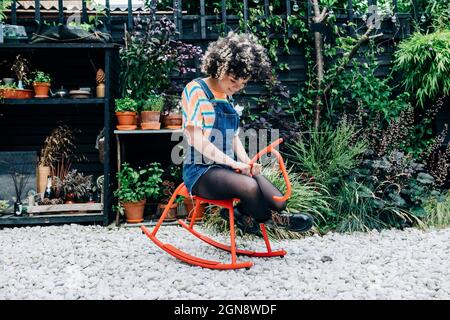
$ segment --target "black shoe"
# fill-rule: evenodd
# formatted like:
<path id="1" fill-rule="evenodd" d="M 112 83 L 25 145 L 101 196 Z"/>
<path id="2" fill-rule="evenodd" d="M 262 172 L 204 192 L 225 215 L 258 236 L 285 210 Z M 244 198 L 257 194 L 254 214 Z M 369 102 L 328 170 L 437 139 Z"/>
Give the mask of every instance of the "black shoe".
<path id="1" fill-rule="evenodd" d="M 266 222 L 265 225 L 272 228 L 281 228 L 285 229 L 289 231 L 298 232 L 305 232 L 311 229 L 313 225 L 314 220 L 312 216 L 298 212 L 289 213 L 285 211 L 280 212 L 282 213 L 275 213 L 272 215 L 272 219 Z"/>
<path id="2" fill-rule="evenodd" d="M 261 235 L 259 223 L 256 222 L 252 217 L 242 214 L 237 207 L 234 207 L 234 219 L 236 227 L 243 231 L 245 233 L 247 233 L 257 235 Z M 219 214 L 222 218 L 228 222 L 229 222 L 229 213 L 228 209 L 222 207 L 219 213 Z"/>

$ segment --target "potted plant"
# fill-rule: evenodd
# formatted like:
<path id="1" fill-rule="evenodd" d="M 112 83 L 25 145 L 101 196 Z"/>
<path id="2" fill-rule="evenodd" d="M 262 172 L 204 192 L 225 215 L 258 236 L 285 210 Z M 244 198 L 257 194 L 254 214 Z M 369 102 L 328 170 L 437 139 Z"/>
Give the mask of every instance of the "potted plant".
<path id="1" fill-rule="evenodd" d="M 124 163 L 121 170 L 117 174 L 119 188 L 113 193 L 118 199 L 120 208 L 124 208 L 123 209 L 127 223 L 138 223 L 143 221 L 144 209 L 147 198 L 154 198 L 158 196 L 160 192 L 159 186 L 161 182 L 161 176 L 163 171 L 160 167 L 159 163 L 156 162 L 151 164 L 146 168 L 137 170 L 133 169 L 128 163 Z"/>
<path id="2" fill-rule="evenodd" d="M 182 118 L 180 101 L 179 100 L 175 100 L 171 102 L 172 106 L 169 110 L 163 113 L 162 118 L 162 124 L 164 128 L 171 129 L 180 129 L 182 126 Z"/>
<path id="3" fill-rule="evenodd" d="M 162 197 L 158 206 L 158 210 L 160 216 L 166 208 L 177 186 L 174 182 L 165 179 L 162 183 Z M 165 221 L 175 221 L 177 217 L 177 213 L 179 204 L 184 202 L 184 197 L 178 195 L 174 202 L 170 207 L 167 216 L 165 217 Z"/>
<path id="4" fill-rule="evenodd" d="M 19 54 L 18 54 L 15 59 L 12 65 L 11 70 L 14 71 L 18 80 L 18 89 L 23 90 L 25 90 L 23 85 L 28 83 L 28 77 L 27 79 L 28 74 L 30 71 L 30 65 L 29 61 L 25 58 L 24 58 Z"/>
<path id="5" fill-rule="evenodd" d="M 164 99 L 161 95 L 151 94 L 148 98 L 143 104 L 141 114 L 141 128 L 145 130 L 150 129 L 156 130 L 161 128 L 160 116 L 164 106 Z"/>
<path id="6" fill-rule="evenodd" d="M 117 130 L 132 130 L 136 129 L 136 118 L 138 103 L 133 99 L 129 97 L 119 99 L 115 99 L 115 113 L 118 121 Z"/>
<path id="7" fill-rule="evenodd" d="M 58 194 L 58 190 L 62 190 L 62 194 L 60 191 L 57 197 L 64 197 L 64 204 L 72 204 L 76 202 L 85 202 L 93 186 L 92 175 L 83 176 L 84 174 L 78 172 L 75 168 L 67 173 L 63 179 L 55 175 L 55 188 Z"/>
<path id="8" fill-rule="evenodd" d="M 51 79 L 50 75 L 42 71 L 36 71 L 32 74 L 34 75 L 33 81 L 33 85 L 36 99 L 37 98 L 48 98 L 49 96 L 49 92 L 51 83 Z"/>
<path id="9" fill-rule="evenodd" d="M 14 83 L 12 84 L 4 84 L 0 83 L 0 98 L 3 99 L 15 99 L 16 97 L 16 91 L 17 87 Z"/>
<path id="10" fill-rule="evenodd" d="M 69 171 L 70 170 L 71 162 L 79 159 L 74 155 L 75 145 L 74 143 L 75 139 L 75 131 L 65 125 L 54 128 L 49 136 L 47 136 L 41 149 L 38 162 L 37 189 L 39 194 L 40 193 L 44 192 L 46 185 L 48 176 L 58 176 L 62 180 Z"/>

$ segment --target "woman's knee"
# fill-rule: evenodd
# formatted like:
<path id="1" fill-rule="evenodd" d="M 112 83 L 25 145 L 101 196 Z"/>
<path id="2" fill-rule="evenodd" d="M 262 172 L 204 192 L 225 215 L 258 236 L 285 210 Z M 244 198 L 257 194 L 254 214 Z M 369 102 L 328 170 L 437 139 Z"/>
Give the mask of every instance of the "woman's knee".
<path id="1" fill-rule="evenodd" d="M 287 201 L 280 201 L 282 202 L 277 201 L 274 199 L 272 199 L 271 204 L 273 210 L 280 212 L 286 209 L 287 205 Z"/>
<path id="2" fill-rule="evenodd" d="M 258 183 L 253 179 L 249 178 L 244 181 L 240 184 L 239 190 L 241 194 L 241 196 L 246 197 L 255 198 L 260 196 L 261 192 Z"/>

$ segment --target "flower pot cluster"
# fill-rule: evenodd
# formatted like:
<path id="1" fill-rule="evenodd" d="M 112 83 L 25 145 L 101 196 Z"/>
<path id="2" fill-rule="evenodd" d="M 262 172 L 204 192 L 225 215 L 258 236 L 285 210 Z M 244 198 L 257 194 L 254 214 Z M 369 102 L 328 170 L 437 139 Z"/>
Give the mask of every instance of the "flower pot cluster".
<path id="1" fill-rule="evenodd" d="M 44 99 L 52 97 L 61 98 L 66 98 L 70 96 L 72 98 L 87 98 L 91 97 L 91 87 L 78 87 L 73 90 L 69 90 L 62 87 L 54 92 L 51 91 L 52 77 L 50 74 L 40 70 L 31 71 L 31 66 L 30 62 L 19 54 L 11 64 L 11 69 L 13 73 L 0 79 L 0 99 L 32 99 L 30 98 Z M 105 74 L 102 69 L 98 69 L 96 76 L 96 95 L 99 99 L 105 97 Z"/>
<path id="2" fill-rule="evenodd" d="M 147 202 L 158 198 L 160 194 L 160 186 L 162 181 L 161 177 L 163 172 L 159 163 L 155 162 L 144 168 L 133 169 L 128 163 L 124 163 L 121 170 L 117 173 L 118 185 L 118 189 L 114 191 L 114 196 L 117 197 L 119 203 L 117 208 L 121 213 L 125 215 L 125 218 L 128 223 L 138 223 L 144 221 L 144 209 Z"/>
<path id="3" fill-rule="evenodd" d="M 118 122 L 117 129 L 120 130 L 134 130 L 138 129 L 145 130 L 157 130 L 162 128 L 171 129 L 178 129 L 182 127 L 182 120 L 181 113 L 173 111 L 167 112 L 163 111 L 166 103 L 164 95 L 153 94 L 149 94 L 145 100 L 137 100 L 130 97 L 127 97 L 115 100 L 115 111 Z"/>
<path id="4" fill-rule="evenodd" d="M 71 164 L 80 160 L 80 157 L 75 156 L 75 135 L 77 131 L 73 130 L 67 126 L 60 126 L 53 129 L 49 136 L 47 136 L 41 149 L 38 163 L 37 182 L 37 190 L 40 195 L 37 205 L 63 204 L 86 203 L 93 203 L 100 198 L 100 192 L 98 187 L 93 182 L 93 176 L 84 174 L 75 169 L 71 169 Z"/>
<path id="5" fill-rule="evenodd" d="M 151 210 L 150 214 L 151 218 L 159 218 L 167 206 L 176 188 L 182 181 L 181 166 L 171 165 L 164 171 L 161 164 L 156 161 L 143 168 L 134 168 L 128 163 L 123 164 L 121 170 L 117 173 L 118 187 L 114 194 L 118 201 L 117 210 L 124 215 L 127 223 L 139 223 L 144 221 L 144 216 L 149 213 L 145 211 L 147 207 Z M 168 210 L 165 221 L 174 221 L 179 218 L 187 218 L 189 221 L 193 213 L 193 208 L 191 199 L 186 199 L 182 196 L 178 196 Z M 203 218 L 206 204 L 202 204 L 195 220 L 200 220 Z"/>
<path id="6" fill-rule="evenodd" d="M 0 98 L 5 99 L 29 99 L 34 97 L 37 98 L 48 98 L 52 79 L 49 74 L 39 70 L 31 71 L 30 62 L 19 54 L 15 59 L 11 66 L 11 70 L 14 72 L 14 77 L 3 77 L 0 83 Z M 32 88 L 26 88 L 26 86 L 31 86 Z"/>

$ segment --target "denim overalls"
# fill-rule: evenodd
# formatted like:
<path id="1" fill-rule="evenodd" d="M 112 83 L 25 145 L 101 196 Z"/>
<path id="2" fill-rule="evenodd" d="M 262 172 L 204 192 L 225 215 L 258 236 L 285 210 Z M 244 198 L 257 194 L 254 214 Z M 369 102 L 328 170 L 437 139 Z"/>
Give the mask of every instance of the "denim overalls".
<path id="1" fill-rule="evenodd" d="M 213 105 L 215 113 L 215 119 L 211 133 L 208 139 L 212 143 L 220 150 L 232 159 L 235 159 L 233 148 L 233 140 L 238 130 L 239 124 L 239 116 L 233 106 L 233 100 L 225 101 L 216 101 L 213 94 L 205 82 L 201 78 L 195 79 L 201 86 L 207 97 Z M 217 164 L 208 159 L 203 159 L 203 156 L 191 146 L 189 146 L 186 158 L 184 159 L 183 170 L 183 177 L 184 183 L 191 195 L 193 186 L 206 171 L 213 167 L 218 167 L 231 169 L 231 167 L 223 165 Z"/>

